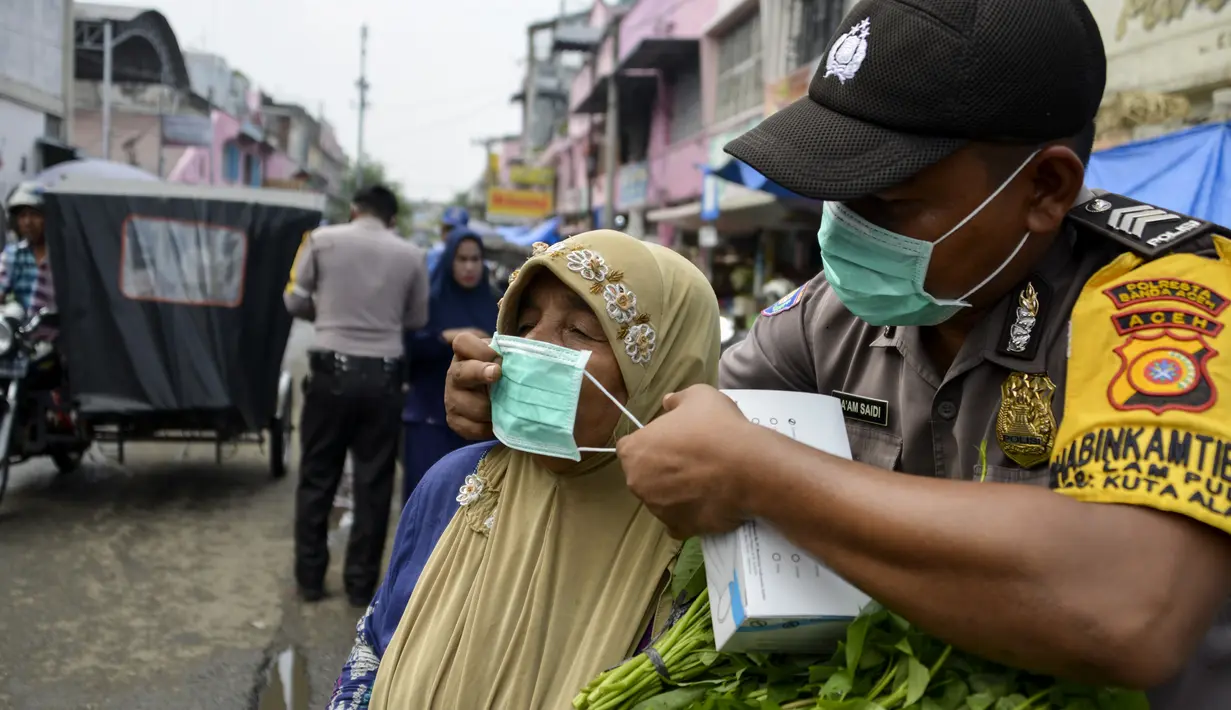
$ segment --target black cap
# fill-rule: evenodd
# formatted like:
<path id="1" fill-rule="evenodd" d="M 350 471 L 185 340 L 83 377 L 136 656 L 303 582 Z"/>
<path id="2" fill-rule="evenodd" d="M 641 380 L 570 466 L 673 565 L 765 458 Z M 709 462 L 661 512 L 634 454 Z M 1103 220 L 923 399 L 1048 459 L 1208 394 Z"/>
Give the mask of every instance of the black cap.
<path id="1" fill-rule="evenodd" d="M 874 193 L 899 183 L 972 141 L 1037 144 L 1079 135 L 1093 121 L 1101 101 L 1106 79 L 1106 56 L 1097 24 L 1083 0 L 861 0 L 843 20 L 810 84 L 808 95 L 770 117 L 724 149 L 785 188 L 814 199 L 844 201 Z"/>

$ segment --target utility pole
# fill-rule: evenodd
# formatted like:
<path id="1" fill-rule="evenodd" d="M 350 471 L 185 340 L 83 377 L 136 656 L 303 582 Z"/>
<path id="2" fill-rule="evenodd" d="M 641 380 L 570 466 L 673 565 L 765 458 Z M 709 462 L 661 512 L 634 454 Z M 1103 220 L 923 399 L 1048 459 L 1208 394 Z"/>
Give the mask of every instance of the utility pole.
<path id="1" fill-rule="evenodd" d="M 606 178 L 603 223 L 604 228 L 615 229 L 615 220 L 617 185 L 616 186 L 619 154 L 619 122 L 620 110 L 617 80 L 620 55 L 619 42 L 621 14 L 617 13 L 612 18 L 608 26 L 608 33 L 611 39 L 612 55 L 611 73 L 608 77 L 607 90 L 607 107 L 605 131 L 605 172 Z"/>
<path id="2" fill-rule="evenodd" d="M 367 82 L 366 68 L 368 28 L 365 23 L 361 28 L 360 67 L 360 74 L 356 84 L 359 93 L 358 112 L 358 123 L 357 154 L 355 164 L 356 190 L 362 188 L 364 180 L 364 135 L 366 112 L 369 106 L 367 95 L 371 85 Z"/>
<path id="3" fill-rule="evenodd" d="M 483 215 L 484 213 L 484 219 L 488 219 L 486 205 L 489 200 L 490 190 L 496 186 L 497 176 L 491 167 L 491 158 L 493 154 L 493 146 L 503 141 L 505 139 L 490 137 L 472 140 L 473 145 L 484 147 L 484 170 L 483 174 L 484 202 Z"/>
<path id="4" fill-rule="evenodd" d="M 535 106 L 537 99 L 538 70 L 535 44 L 537 25 L 531 25 L 527 32 L 527 65 L 526 82 L 523 99 L 523 153 L 526 157 L 528 162 L 531 158 L 534 146 L 534 128 Z"/>
<path id="5" fill-rule="evenodd" d="M 102 90 L 102 151 L 104 160 L 110 160 L 112 107 L 113 51 L 114 37 L 112 21 L 108 20 L 103 20 L 103 67 Z"/>

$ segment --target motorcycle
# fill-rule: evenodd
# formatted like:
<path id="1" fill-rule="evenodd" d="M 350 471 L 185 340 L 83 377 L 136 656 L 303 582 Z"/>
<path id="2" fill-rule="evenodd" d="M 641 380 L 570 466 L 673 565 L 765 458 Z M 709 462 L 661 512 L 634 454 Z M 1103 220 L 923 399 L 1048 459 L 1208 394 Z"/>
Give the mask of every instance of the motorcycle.
<path id="1" fill-rule="evenodd" d="M 5 396 L 0 403 L 0 501 L 4 495 L 12 466 L 35 457 L 49 456 L 61 474 L 69 473 L 79 468 L 85 453 L 92 444 L 93 438 L 88 425 L 80 420 L 66 392 L 67 376 L 60 354 L 53 343 L 34 339 L 34 334 L 42 326 L 55 327 L 59 315 L 45 307 L 28 318 L 20 304 L 8 303 L 0 311 L 0 360 L 24 355 L 29 363 L 23 376 L 9 379 Z"/>

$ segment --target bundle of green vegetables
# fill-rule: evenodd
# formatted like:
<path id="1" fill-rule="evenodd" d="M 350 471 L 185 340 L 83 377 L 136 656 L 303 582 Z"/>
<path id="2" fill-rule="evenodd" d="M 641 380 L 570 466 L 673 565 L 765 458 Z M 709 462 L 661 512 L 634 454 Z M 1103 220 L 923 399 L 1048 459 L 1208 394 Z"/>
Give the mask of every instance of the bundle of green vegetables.
<path id="1" fill-rule="evenodd" d="M 725 654 L 715 651 L 708 593 L 703 588 L 682 618 L 646 651 L 595 678 L 572 702 L 576 710 L 1107 710 L 1148 710 L 1149 704 L 1143 693 L 1081 685 L 1021 672 L 963 653 L 922 632 L 894 613 L 876 607 L 866 610 L 848 628 L 845 639 L 830 659 L 766 654 Z"/>

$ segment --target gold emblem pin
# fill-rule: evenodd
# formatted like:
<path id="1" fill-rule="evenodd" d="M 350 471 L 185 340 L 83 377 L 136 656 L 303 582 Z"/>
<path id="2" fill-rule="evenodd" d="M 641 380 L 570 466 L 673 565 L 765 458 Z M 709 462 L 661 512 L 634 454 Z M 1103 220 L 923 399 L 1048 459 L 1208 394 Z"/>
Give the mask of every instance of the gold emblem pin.
<path id="1" fill-rule="evenodd" d="M 999 445 L 1006 456 L 1024 468 L 1032 468 L 1048 460 L 1053 448 L 1057 428 L 1052 403 L 1056 387 L 1046 374 L 1038 375 L 1014 372 L 1001 385 L 1001 405 L 996 421 L 996 432 Z"/>

